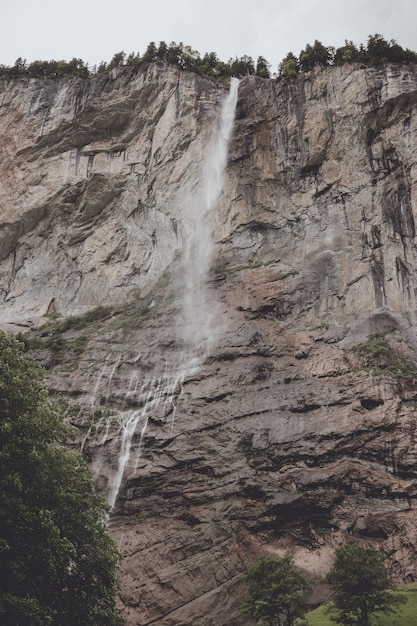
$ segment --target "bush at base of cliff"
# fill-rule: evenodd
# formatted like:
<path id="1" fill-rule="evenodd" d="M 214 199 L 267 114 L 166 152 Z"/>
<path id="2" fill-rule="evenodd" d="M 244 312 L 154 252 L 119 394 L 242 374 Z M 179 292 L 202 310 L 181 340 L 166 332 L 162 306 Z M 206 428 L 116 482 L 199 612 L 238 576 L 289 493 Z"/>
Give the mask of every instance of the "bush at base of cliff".
<path id="1" fill-rule="evenodd" d="M 94 492 L 91 476 L 81 456 L 67 450 L 63 444 L 69 433 L 68 427 L 63 424 L 58 408 L 49 401 L 39 382 L 39 370 L 33 360 L 23 353 L 23 344 L 0 332 L 0 623 L 4 626 L 122 626 L 123 620 L 115 608 L 116 591 L 115 580 L 118 556 L 116 548 L 104 525 L 107 506 Z"/>

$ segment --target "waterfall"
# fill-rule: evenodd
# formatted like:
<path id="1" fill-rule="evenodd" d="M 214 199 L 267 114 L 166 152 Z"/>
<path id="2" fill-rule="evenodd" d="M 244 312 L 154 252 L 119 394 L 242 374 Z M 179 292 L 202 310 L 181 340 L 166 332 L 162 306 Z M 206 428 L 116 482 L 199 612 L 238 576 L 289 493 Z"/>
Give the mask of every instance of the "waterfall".
<path id="1" fill-rule="evenodd" d="M 183 241 L 182 274 L 184 278 L 184 294 L 181 318 L 184 330 L 182 336 L 184 348 L 178 358 L 177 364 L 166 365 L 164 374 L 145 380 L 141 386 L 136 375 L 131 376 L 126 392 L 126 400 L 140 408 L 102 417 L 89 429 L 88 436 L 94 436 L 102 444 L 109 441 L 112 447 L 117 443 L 117 468 L 109 482 L 108 503 L 113 508 L 116 503 L 125 472 L 131 461 L 133 441 L 136 446 L 135 471 L 139 459 L 148 422 L 153 413 L 162 405 L 171 416 L 171 433 L 174 427 L 176 403 L 174 399 L 181 394 L 184 379 L 197 369 L 208 349 L 212 326 L 207 297 L 207 281 L 214 244 L 213 237 L 217 209 L 222 195 L 229 143 L 232 131 L 237 100 L 239 80 L 232 78 L 229 92 L 222 104 L 220 119 L 215 128 L 204 159 L 202 168 L 191 190 L 183 190 L 181 200 L 183 219 Z M 105 368 L 111 367 L 106 361 L 93 393 L 94 402 Z M 112 378 L 119 365 L 120 358 L 112 369 Z"/>
<path id="2" fill-rule="evenodd" d="M 109 505 L 113 508 L 115 504 L 120 488 L 125 470 L 130 458 L 133 437 L 140 426 L 140 436 L 136 461 L 136 470 L 139 457 L 149 418 L 152 412 L 156 410 L 162 402 L 168 403 L 172 403 L 177 388 L 180 381 L 175 377 L 168 376 L 145 381 L 138 395 L 144 402 L 143 406 L 137 410 L 123 412 L 118 415 L 117 420 L 121 437 L 121 442 L 118 457 L 118 467 L 111 483 L 107 499 Z"/>
<path id="3" fill-rule="evenodd" d="M 232 78 L 228 96 L 224 100 L 219 121 L 216 130 L 207 150 L 201 173 L 201 179 L 197 188 L 185 193 L 183 200 L 184 219 L 183 223 L 184 237 L 183 272 L 185 283 L 183 306 L 184 329 L 182 333 L 182 337 L 191 353 L 195 355 L 196 350 L 207 352 L 212 330 L 213 317 L 207 299 L 207 280 L 210 267 L 214 243 L 213 236 L 217 208 L 222 195 L 229 143 L 232 131 L 237 100 L 239 82 L 237 78 Z"/>

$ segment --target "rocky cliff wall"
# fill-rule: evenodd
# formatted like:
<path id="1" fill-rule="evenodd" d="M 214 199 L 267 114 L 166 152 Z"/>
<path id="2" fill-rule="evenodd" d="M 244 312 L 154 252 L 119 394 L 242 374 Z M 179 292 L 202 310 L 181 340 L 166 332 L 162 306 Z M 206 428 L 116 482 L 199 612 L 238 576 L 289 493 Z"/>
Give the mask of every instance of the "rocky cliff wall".
<path id="1" fill-rule="evenodd" d="M 130 624 L 227 626 L 241 624 L 242 573 L 258 554 L 293 553 L 297 563 L 318 578 L 329 566 L 334 548 L 351 537 L 380 546 L 388 555 L 396 581 L 416 580 L 416 340 L 416 190 L 417 72 L 394 65 L 373 70 L 352 66 L 316 70 L 290 81 L 275 82 L 249 77 L 241 81 L 222 199 L 214 223 L 215 245 L 208 285 L 208 306 L 216 316 L 209 349 L 191 366 L 184 351 L 181 252 L 184 246 L 184 202 L 196 193 L 204 172 L 204 159 L 226 89 L 201 77 L 155 65 L 134 73 L 67 82 L 20 81 L 1 84 L 1 324 L 32 327 L 32 345 L 47 368 L 50 391 L 69 400 L 68 419 L 77 424 L 99 488 L 107 494 L 119 469 L 126 429 L 133 424 L 132 448 L 109 525 L 121 549 L 120 602 Z M 79 315 L 101 304 L 107 307 L 63 323 L 66 315 Z"/>
<path id="2" fill-rule="evenodd" d="M 198 165 L 208 140 L 207 133 L 222 91 L 203 79 L 155 65 L 146 70 L 130 74 L 98 76 L 89 80 L 26 80 L 3 83 L 1 91 L 1 159 L 3 166 L 1 181 L 1 250 L 2 318 L 3 322 L 37 318 L 48 311 L 50 304 L 61 315 L 76 314 L 104 302 L 113 303 L 128 298 L 134 292 L 156 282 L 181 247 L 179 228 L 180 197 Z"/>

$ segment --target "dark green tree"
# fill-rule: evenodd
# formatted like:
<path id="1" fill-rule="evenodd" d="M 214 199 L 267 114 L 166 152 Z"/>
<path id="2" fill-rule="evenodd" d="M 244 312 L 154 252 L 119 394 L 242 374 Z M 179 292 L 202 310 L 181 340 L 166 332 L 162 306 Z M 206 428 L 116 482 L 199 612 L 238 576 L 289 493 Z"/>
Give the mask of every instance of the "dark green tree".
<path id="1" fill-rule="evenodd" d="M 199 52 L 193 49 L 191 46 L 181 44 L 181 53 L 179 61 L 179 65 L 182 69 L 190 71 L 198 71 L 201 64 L 201 60 Z"/>
<path id="2" fill-rule="evenodd" d="M 331 47 L 326 47 L 319 41 L 315 39 L 314 45 L 307 44 L 305 49 L 300 52 L 299 59 L 300 67 L 302 71 L 308 71 L 312 69 L 316 66 L 325 66 L 331 63 L 333 59 L 333 51 Z"/>
<path id="3" fill-rule="evenodd" d="M 159 44 L 158 48 L 156 52 L 156 55 L 159 60 L 165 60 L 167 55 L 168 50 L 168 46 L 166 42 L 164 41 L 160 41 Z"/>
<path id="4" fill-rule="evenodd" d="M 169 45 L 166 55 L 166 60 L 170 63 L 178 66 L 181 62 L 183 45 L 182 43 L 178 44 L 172 41 Z"/>
<path id="5" fill-rule="evenodd" d="M 266 59 L 262 56 L 258 56 L 256 66 L 256 75 L 262 78 L 269 79 L 270 77 L 270 70 L 269 72 L 270 65 Z"/>
<path id="6" fill-rule="evenodd" d="M 244 579 L 248 589 L 248 594 L 242 606 L 242 610 L 245 615 L 255 618 L 263 626 L 292 626 L 295 619 L 302 616 L 306 611 L 306 602 L 311 592 L 311 584 L 301 571 L 295 567 L 292 559 L 287 556 L 278 559 L 268 558 L 263 558 L 259 562 L 249 569 Z"/>
<path id="7" fill-rule="evenodd" d="M 361 546 L 357 544 L 349 544 L 336 549 L 336 559 L 326 578 L 327 583 L 332 591 L 333 606 L 329 610 L 332 621 L 338 624 L 353 626 L 371 626 L 373 616 L 386 613 L 393 612 L 396 606 L 403 602 L 402 598 L 394 594 L 390 589 L 392 588 L 384 561 L 384 555 L 374 548 Z"/>
<path id="8" fill-rule="evenodd" d="M 71 451 L 63 444 L 68 439 L 69 429 L 62 421 L 59 408 L 50 402 L 40 383 L 40 372 L 34 361 L 23 351 L 23 344 L 0 331 L 0 623 L 5 626 L 113 626 L 124 623 L 115 607 L 116 589 L 115 580 L 118 556 L 116 548 L 104 524 L 107 506 L 94 492 L 91 476 L 80 454 Z"/>
<path id="9" fill-rule="evenodd" d="M 298 75 L 299 69 L 299 62 L 296 56 L 291 52 L 289 52 L 280 64 L 279 69 L 279 76 L 286 78 L 292 78 Z"/>
<path id="10" fill-rule="evenodd" d="M 216 70 L 219 60 L 215 52 L 211 52 L 209 53 L 205 53 L 202 60 L 201 69 L 202 74 L 211 75 L 215 76 L 217 74 Z"/>
<path id="11" fill-rule="evenodd" d="M 141 64 L 142 60 L 139 53 L 136 53 L 132 51 L 127 57 L 125 63 L 126 65 L 131 67 L 133 66 L 137 66 Z"/>
<path id="12" fill-rule="evenodd" d="M 336 49 L 334 57 L 334 65 L 341 65 L 346 63 L 350 63 L 359 62 L 361 58 L 360 52 L 356 46 L 352 41 L 345 40 L 345 44 L 341 47 Z"/>
<path id="13" fill-rule="evenodd" d="M 26 60 L 23 60 L 20 56 L 15 62 L 14 66 L 10 69 L 10 75 L 14 77 L 18 77 L 23 75 L 26 73 L 27 67 Z"/>
<path id="14" fill-rule="evenodd" d="M 367 50 L 368 60 L 371 64 L 378 65 L 388 61 L 390 56 L 390 44 L 381 34 L 376 34 L 368 37 Z"/>
<path id="15" fill-rule="evenodd" d="M 231 68 L 231 73 L 235 76 L 240 78 L 249 75 L 253 75 L 255 72 L 255 68 L 253 59 L 249 56 L 245 55 L 240 58 L 230 59 L 229 64 Z"/>
<path id="16" fill-rule="evenodd" d="M 126 57 L 126 55 L 124 51 L 120 51 L 120 52 L 114 54 L 113 58 L 112 58 L 108 67 L 109 70 L 118 67 L 122 67 L 124 64 Z"/>
<path id="17" fill-rule="evenodd" d="M 143 61 L 146 62 L 151 62 L 156 60 L 157 58 L 157 48 L 155 42 L 151 41 L 148 45 L 146 50 L 143 56 Z"/>

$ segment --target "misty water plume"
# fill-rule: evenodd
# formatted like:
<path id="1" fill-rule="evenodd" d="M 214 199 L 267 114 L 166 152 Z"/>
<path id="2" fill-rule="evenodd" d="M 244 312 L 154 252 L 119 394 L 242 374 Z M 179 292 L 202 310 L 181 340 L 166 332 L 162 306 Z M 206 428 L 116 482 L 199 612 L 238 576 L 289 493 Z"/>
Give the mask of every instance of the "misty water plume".
<path id="1" fill-rule="evenodd" d="M 155 372 L 141 380 L 134 371 L 126 382 L 125 404 L 136 408 L 101 416 L 89 429 L 86 439 L 93 438 L 96 445 L 108 445 L 116 461 L 109 483 L 107 499 L 111 508 L 115 506 L 126 471 L 136 472 L 149 419 L 156 414 L 162 414 L 172 433 L 175 425 L 176 402 L 182 391 L 183 383 L 187 376 L 196 371 L 208 352 L 213 329 L 213 308 L 207 297 L 207 281 L 213 254 L 216 220 L 223 189 L 229 143 L 232 132 L 238 93 L 239 80 L 232 79 L 229 92 L 222 104 L 219 118 L 216 123 L 199 171 L 193 175 L 190 186 L 185 185 L 181 192 L 182 230 L 183 252 L 181 266 L 181 274 L 184 280 L 184 292 L 177 332 L 181 346 L 175 362 L 166 362 L 163 373 Z M 109 386 L 118 369 L 125 365 L 119 359 L 116 364 L 106 360 L 93 388 L 91 408 L 95 408 L 98 387 L 106 381 Z M 93 473 L 98 475 L 101 468 L 93 466 Z"/>
<path id="2" fill-rule="evenodd" d="M 184 280 L 184 294 L 182 312 L 183 317 L 182 338 L 191 357 L 195 358 L 199 353 L 208 351 L 214 328 L 213 304 L 207 300 L 207 282 L 213 254 L 214 244 L 213 236 L 216 223 L 217 211 L 222 195 L 228 152 L 228 148 L 234 121 L 239 82 L 236 78 L 232 78 L 229 93 L 224 101 L 216 128 L 204 159 L 197 186 L 184 192 L 183 201 L 183 253 L 182 264 Z"/>

